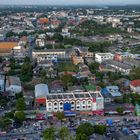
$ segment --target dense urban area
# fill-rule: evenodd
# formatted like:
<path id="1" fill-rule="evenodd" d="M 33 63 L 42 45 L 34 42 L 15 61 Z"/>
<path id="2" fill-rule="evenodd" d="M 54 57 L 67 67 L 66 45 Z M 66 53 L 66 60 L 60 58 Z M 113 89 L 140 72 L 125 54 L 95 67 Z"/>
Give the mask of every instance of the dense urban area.
<path id="1" fill-rule="evenodd" d="M 105 6 L 101 7 L 83 6 L 80 7 L 76 6 L 13 6 L 0 6 L 0 140 L 140 140 L 140 5 L 134 6 Z"/>

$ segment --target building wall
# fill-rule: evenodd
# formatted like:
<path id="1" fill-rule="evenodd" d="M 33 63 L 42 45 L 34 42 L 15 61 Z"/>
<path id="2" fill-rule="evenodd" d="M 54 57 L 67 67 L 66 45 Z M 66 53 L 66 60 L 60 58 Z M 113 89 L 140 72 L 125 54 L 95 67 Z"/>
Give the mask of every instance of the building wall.
<path id="1" fill-rule="evenodd" d="M 10 92 L 10 96 L 15 96 L 16 93 L 20 93 L 22 91 L 22 87 L 21 86 L 11 85 L 8 87 L 6 87 L 6 91 L 9 91 Z"/>
<path id="2" fill-rule="evenodd" d="M 103 98 L 98 98 L 96 103 L 96 99 L 89 98 L 85 98 L 83 99 L 78 99 L 74 100 L 76 99 L 66 100 L 46 100 L 46 110 L 47 112 L 51 112 L 64 111 L 63 108 L 64 103 L 71 103 L 71 110 L 76 111 L 90 111 L 103 110 L 104 108 Z"/>
<path id="3" fill-rule="evenodd" d="M 96 55 L 95 53 L 95 60 L 96 62 L 101 63 L 106 60 L 113 60 L 114 56 L 111 54 L 107 54 L 106 52 L 103 56 L 103 54 L 101 55 L 97 53 Z"/>
<path id="4" fill-rule="evenodd" d="M 136 93 L 140 93 L 140 87 L 138 86 L 139 87 L 135 87 L 131 85 L 130 86 L 131 90 Z"/>

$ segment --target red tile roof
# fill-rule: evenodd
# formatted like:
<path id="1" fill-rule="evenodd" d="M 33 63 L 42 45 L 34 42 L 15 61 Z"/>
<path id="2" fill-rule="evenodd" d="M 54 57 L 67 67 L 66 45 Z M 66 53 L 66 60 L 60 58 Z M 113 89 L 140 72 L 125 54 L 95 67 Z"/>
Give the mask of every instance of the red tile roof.
<path id="1" fill-rule="evenodd" d="M 140 86 L 140 80 L 134 80 L 130 82 L 130 86 L 131 85 L 135 87 Z"/>

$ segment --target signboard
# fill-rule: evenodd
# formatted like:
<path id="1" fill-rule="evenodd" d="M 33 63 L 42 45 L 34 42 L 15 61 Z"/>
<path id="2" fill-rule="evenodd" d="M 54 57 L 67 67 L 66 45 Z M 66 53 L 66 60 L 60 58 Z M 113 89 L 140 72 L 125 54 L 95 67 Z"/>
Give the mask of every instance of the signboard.
<path id="1" fill-rule="evenodd" d="M 71 103 L 64 103 L 64 111 L 70 111 L 71 109 Z"/>

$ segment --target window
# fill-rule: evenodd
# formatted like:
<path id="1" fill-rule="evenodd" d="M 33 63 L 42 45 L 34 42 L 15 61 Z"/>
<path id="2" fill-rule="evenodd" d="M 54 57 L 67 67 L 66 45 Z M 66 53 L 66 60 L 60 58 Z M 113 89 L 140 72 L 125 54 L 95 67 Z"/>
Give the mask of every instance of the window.
<path id="1" fill-rule="evenodd" d="M 88 101 L 88 104 L 91 104 L 91 101 Z"/>
<path id="2" fill-rule="evenodd" d="M 51 106 L 52 104 L 53 103 L 48 103 L 48 106 Z"/>
<path id="3" fill-rule="evenodd" d="M 56 106 L 54 109 L 55 110 L 57 110 Z"/>
<path id="4" fill-rule="evenodd" d="M 72 105 L 74 105 L 74 102 L 71 102 Z"/>
<path id="5" fill-rule="evenodd" d="M 60 102 L 61 107 L 63 104 L 63 102 Z"/>
<path id="6" fill-rule="evenodd" d="M 57 106 L 57 103 L 54 103 L 54 106 Z"/>

